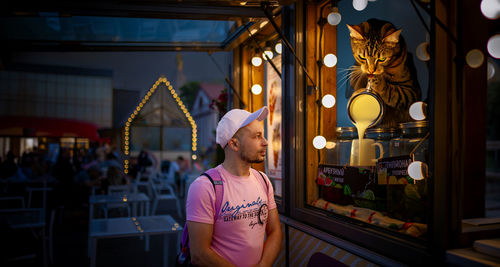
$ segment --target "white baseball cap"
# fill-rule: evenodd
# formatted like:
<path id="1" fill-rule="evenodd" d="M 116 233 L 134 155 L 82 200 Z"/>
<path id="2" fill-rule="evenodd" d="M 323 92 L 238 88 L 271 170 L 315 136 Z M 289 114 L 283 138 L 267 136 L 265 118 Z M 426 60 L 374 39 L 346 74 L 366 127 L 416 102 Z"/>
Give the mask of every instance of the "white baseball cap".
<path id="1" fill-rule="evenodd" d="M 269 113 L 267 106 L 265 106 L 253 113 L 240 109 L 233 109 L 227 112 L 218 123 L 216 131 L 216 143 L 220 145 L 223 149 L 227 144 L 228 142 L 240 128 L 242 128 L 246 126 L 255 120 L 261 121 L 265 119 Z"/>

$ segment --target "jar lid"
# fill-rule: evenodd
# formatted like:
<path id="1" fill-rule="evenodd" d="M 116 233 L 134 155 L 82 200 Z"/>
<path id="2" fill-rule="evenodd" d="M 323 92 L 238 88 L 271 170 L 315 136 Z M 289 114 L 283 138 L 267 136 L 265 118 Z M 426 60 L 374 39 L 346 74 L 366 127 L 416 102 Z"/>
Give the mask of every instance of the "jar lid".
<path id="1" fill-rule="evenodd" d="M 400 123 L 399 126 L 401 129 L 414 128 L 421 128 L 428 127 L 428 121 L 416 121 L 412 122 Z"/>
<path id="2" fill-rule="evenodd" d="M 350 132 L 357 133 L 357 129 L 354 127 L 337 127 L 336 130 L 337 133 L 343 133 Z"/>
<path id="3" fill-rule="evenodd" d="M 393 133 L 398 132 L 398 129 L 396 128 L 383 128 L 377 127 L 379 128 L 370 128 L 365 131 L 368 133 Z"/>

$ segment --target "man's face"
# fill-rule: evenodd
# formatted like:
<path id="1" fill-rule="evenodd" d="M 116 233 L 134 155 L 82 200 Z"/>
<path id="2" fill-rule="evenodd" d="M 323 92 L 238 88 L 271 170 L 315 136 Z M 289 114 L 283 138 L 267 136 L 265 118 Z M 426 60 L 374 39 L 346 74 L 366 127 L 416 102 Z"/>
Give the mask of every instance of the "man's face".
<path id="1" fill-rule="evenodd" d="M 238 143 L 238 152 L 242 160 L 243 160 L 249 163 L 260 163 L 264 161 L 267 147 L 268 143 L 264 136 L 264 131 L 262 122 L 256 120 L 251 123 L 238 131 L 233 138 L 235 138 Z"/>

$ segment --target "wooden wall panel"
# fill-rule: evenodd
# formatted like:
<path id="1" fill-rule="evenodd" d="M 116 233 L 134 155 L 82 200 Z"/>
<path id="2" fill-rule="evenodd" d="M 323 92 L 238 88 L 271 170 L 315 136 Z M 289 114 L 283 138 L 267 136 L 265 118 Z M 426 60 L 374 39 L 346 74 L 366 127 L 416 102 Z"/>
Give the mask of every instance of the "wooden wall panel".
<path id="1" fill-rule="evenodd" d="M 306 118 L 306 135 L 305 139 L 306 155 L 306 172 L 305 183 L 307 191 L 306 200 L 309 203 L 318 198 L 318 188 L 314 185 L 314 181 L 317 174 L 317 170 L 319 161 L 319 152 L 312 145 L 313 138 L 319 134 L 318 129 L 318 108 L 316 100 L 317 100 L 319 92 L 312 88 L 313 84 L 306 76 Z M 318 36 L 317 29 L 318 14 L 317 13 L 317 4 L 313 2 L 308 2 L 306 9 L 306 51 L 305 64 L 308 72 L 312 77 L 316 85 L 318 85 L 317 74 L 317 65 L 316 61 L 317 41 Z"/>

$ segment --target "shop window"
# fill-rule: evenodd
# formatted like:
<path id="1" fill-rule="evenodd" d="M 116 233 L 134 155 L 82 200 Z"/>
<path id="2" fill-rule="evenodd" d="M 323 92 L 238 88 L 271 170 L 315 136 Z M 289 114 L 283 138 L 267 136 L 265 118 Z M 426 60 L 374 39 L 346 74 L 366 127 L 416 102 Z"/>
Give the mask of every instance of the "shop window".
<path id="1" fill-rule="evenodd" d="M 85 138 L 76 138 L 76 148 L 79 149 L 89 149 L 89 139 Z"/>
<path id="2" fill-rule="evenodd" d="M 305 144 L 306 172 L 305 197 L 306 207 L 352 222 L 403 236 L 425 239 L 428 232 L 430 199 L 429 186 L 433 178 L 428 176 L 427 166 L 429 162 L 429 126 L 427 108 L 429 86 L 428 51 L 429 34 L 421 23 L 412 4 L 395 1 L 389 3 L 369 2 L 365 8 L 353 7 L 352 2 L 342 1 L 332 8 L 336 1 L 326 1 L 314 7 L 308 7 L 306 23 L 306 64 L 312 78 L 308 83 L 306 93 Z M 341 21 L 337 24 L 328 22 L 329 14 L 340 11 Z M 428 25 L 430 20 L 424 14 L 423 18 Z"/>
<path id="3" fill-rule="evenodd" d="M 71 150 L 75 147 L 75 138 L 73 137 L 62 137 L 60 140 L 60 147 L 63 148 L 67 148 Z"/>

